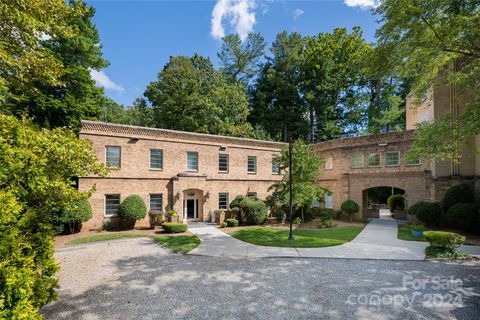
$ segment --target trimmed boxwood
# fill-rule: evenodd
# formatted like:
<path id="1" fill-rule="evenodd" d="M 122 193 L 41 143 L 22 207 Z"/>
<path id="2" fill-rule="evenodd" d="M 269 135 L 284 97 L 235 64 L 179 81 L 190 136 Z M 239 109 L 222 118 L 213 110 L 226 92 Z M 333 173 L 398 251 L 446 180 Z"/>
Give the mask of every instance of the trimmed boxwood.
<path id="1" fill-rule="evenodd" d="M 473 203 L 457 203 L 450 207 L 447 213 L 447 219 L 450 225 L 465 230 L 471 230 L 475 229 L 478 225 L 478 206 Z"/>
<path id="2" fill-rule="evenodd" d="M 464 243 L 465 237 L 455 233 L 450 232 L 438 231 L 425 231 L 424 234 L 425 239 L 429 242 L 430 246 L 434 247 L 447 249 L 454 250 Z"/>
<path id="3" fill-rule="evenodd" d="M 188 226 L 187 224 L 171 222 L 167 222 L 169 223 L 163 223 L 162 226 L 163 230 L 167 233 L 182 233 L 187 231 L 188 230 Z"/>
<path id="4" fill-rule="evenodd" d="M 341 205 L 341 209 L 348 214 L 348 218 L 351 220 L 351 215 L 353 215 L 355 213 L 359 212 L 360 208 L 358 204 L 354 201 L 349 199 L 349 200 L 344 201 Z"/>
<path id="5" fill-rule="evenodd" d="M 225 222 L 226 222 L 228 227 L 237 227 L 239 223 L 239 221 L 238 220 L 233 218 L 228 218 L 230 219 L 226 219 Z"/>
<path id="6" fill-rule="evenodd" d="M 446 213 L 453 205 L 459 203 L 471 203 L 475 202 L 474 199 L 474 194 L 472 188 L 467 184 L 460 184 L 452 187 L 448 189 L 443 199 L 443 208 Z"/>
<path id="7" fill-rule="evenodd" d="M 260 199 L 238 196 L 230 203 L 230 208 L 234 209 L 238 221 L 244 223 L 252 225 L 258 225 L 264 222 L 266 218 L 268 211 L 266 204 Z"/>
<path id="8" fill-rule="evenodd" d="M 425 224 L 430 225 L 438 225 L 441 220 L 442 209 L 439 203 L 433 202 L 420 201 L 411 206 L 408 210 L 408 214 L 416 216 L 419 220 Z"/>
<path id="9" fill-rule="evenodd" d="M 405 206 L 405 199 L 403 195 L 399 194 L 394 194 L 389 197 L 387 201 L 387 205 L 391 213 L 395 212 L 393 211 L 396 210 L 404 210 Z"/>
<path id="10" fill-rule="evenodd" d="M 122 202 L 119 207 L 118 213 L 119 217 L 126 221 L 132 221 L 139 220 L 145 218 L 147 212 L 147 208 L 145 203 L 142 197 L 138 195 L 130 195 L 124 200 Z"/>
<path id="11" fill-rule="evenodd" d="M 92 218 L 92 209 L 90 203 L 86 200 L 80 200 L 73 202 L 70 206 L 61 209 L 53 210 L 50 215 L 53 228 L 56 234 L 60 234 L 66 232 L 70 233 L 79 232 L 81 228 L 82 222 L 87 221 Z"/>

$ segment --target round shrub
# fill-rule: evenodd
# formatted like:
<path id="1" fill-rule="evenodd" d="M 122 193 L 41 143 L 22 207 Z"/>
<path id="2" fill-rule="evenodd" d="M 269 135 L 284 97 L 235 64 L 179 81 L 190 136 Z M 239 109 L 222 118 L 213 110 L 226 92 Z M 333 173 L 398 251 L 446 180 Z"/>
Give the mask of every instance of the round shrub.
<path id="1" fill-rule="evenodd" d="M 408 214 L 412 215 L 416 215 L 419 220 L 425 224 L 430 225 L 437 225 L 440 223 L 442 210 L 439 203 L 435 203 L 423 201 L 420 201 L 411 206 L 408 210 Z"/>
<path id="2" fill-rule="evenodd" d="M 429 242 L 430 246 L 439 248 L 443 248 L 451 250 L 454 250 L 464 243 L 465 237 L 455 233 L 450 232 L 436 231 L 425 231 L 424 234 L 425 239 Z"/>
<path id="3" fill-rule="evenodd" d="M 228 219 L 226 219 L 225 222 L 226 222 L 228 227 L 237 227 L 239 223 L 240 222 L 236 219 L 232 218 Z"/>
<path id="4" fill-rule="evenodd" d="M 147 208 L 143 199 L 138 195 L 131 195 L 121 202 L 118 213 L 121 218 L 126 221 L 132 221 L 139 220 L 145 218 L 147 212 Z"/>
<path id="5" fill-rule="evenodd" d="M 293 224 L 297 225 L 301 224 L 301 218 L 300 217 L 296 217 L 293 221 Z"/>
<path id="6" fill-rule="evenodd" d="M 266 218 L 268 211 L 267 207 L 263 201 L 259 199 L 245 198 L 244 200 L 244 204 L 241 208 L 242 212 L 244 212 L 247 224 L 254 225 L 258 225 L 264 222 Z"/>
<path id="7" fill-rule="evenodd" d="M 394 210 L 403 210 L 405 207 L 405 199 L 403 195 L 398 194 L 394 194 L 389 197 L 387 201 L 387 205 L 391 213 L 392 212 L 393 214 Z"/>
<path id="8" fill-rule="evenodd" d="M 344 212 L 346 212 L 349 216 L 355 213 L 359 212 L 360 208 L 358 204 L 355 201 L 351 200 L 347 200 L 342 203 L 341 208 Z"/>
<path id="9" fill-rule="evenodd" d="M 446 213 L 453 205 L 459 203 L 474 203 L 474 194 L 472 189 L 469 185 L 465 184 L 460 184 L 452 187 L 448 189 L 443 199 L 443 208 Z"/>
<path id="10" fill-rule="evenodd" d="M 447 219 L 450 225 L 465 230 L 471 230 L 476 228 L 478 224 L 478 206 L 473 203 L 457 203 L 450 207 L 447 213 Z"/>
<path id="11" fill-rule="evenodd" d="M 79 200 L 74 202 L 69 206 L 65 208 L 54 210 L 51 213 L 51 220 L 54 230 L 56 234 L 60 234 L 66 232 L 72 233 L 80 231 L 82 222 L 87 221 L 93 217 L 92 210 L 90 203 L 86 200 Z"/>
<path id="12" fill-rule="evenodd" d="M 187 231 L 188 230 L 188 226 L 187 224 L 171 222 L 167 222 L 169 223 L 163 223 L 162 225 L 163 231 L 164 229 L 165 233 L 182 233 Z"/>
<path id="13" fill-rule="evenodd" d="M 220 223 L 220 228 L 224 228 L 228 226 L 227 222 L 224 222 Z"/>

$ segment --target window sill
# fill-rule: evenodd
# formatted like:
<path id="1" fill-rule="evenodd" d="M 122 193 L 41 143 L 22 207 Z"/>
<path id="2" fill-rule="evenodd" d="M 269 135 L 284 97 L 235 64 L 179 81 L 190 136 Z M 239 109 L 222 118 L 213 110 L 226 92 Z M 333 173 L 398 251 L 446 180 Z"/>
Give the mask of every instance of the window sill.
<path id="1" fill-rule="evenodd" d="M 400 167 L 400 164 L 395 164 L 397 165 L 385 165 L 385 167 Z"/>
<path id="2" fill-rule="evenodd" d="M 247 174 L 254 175 L 256 175 L 256 172 L 247 172 Z"/>
<path id="3" fill-rule="evenodd" d="M 163 168 L 149 168 L 150 171 L 163 171 Z"/>
<path id="4" fill-rule="evenodd" d="M 104 218 L 107 218 L 118 217 L 118 214 L 104 214 Z"/>
<path id="5" fill-rule="evenodd" d="M 223 174 L 227 174 L 230 172 L 228 171 L 218 171 L 218 173 Z"/>

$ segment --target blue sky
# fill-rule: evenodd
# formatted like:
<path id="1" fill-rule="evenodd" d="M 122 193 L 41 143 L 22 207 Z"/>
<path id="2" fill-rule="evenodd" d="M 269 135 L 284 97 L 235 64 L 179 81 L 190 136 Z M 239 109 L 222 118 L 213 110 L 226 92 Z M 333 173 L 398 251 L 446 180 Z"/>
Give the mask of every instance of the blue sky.
<path id="1" fill-rule="evenodd" d="M 156 79 L 159 72 L 172 55 L 190 55 L 197 53 L 210 57 L 214 64 L 218 64 L 216 54 L 220 47 L 222 34 L 238 33 L 242 36 L 251 31 L 261 33 L 270 44 L 278 33 L 285 30 L 289 32 L 296 31 L 303 35 L 312 35 L 322 32 L 329 32 L 336 27 L 346 27 L 350 29 L 356 25 L 362 26 L 366 40 L 373 43 L 376 26 L 376 17 L 371 14 L 370 10 L 378 0 L 319 0 L 299 1 L 265 0 L 210 0 L 196 1 L 178 0 L 174 1 L 158 0 L 92 0 L 86 1 L 97 9 L 94 21 L 100 33 L 105 58 L 110 62 L 110 66 L 92 74 L 98 85 L 104 87 L 107 95 L 116 101 L 126 106 L 131 105 L 135 98 L 142 96 L 147 85 Z"/>

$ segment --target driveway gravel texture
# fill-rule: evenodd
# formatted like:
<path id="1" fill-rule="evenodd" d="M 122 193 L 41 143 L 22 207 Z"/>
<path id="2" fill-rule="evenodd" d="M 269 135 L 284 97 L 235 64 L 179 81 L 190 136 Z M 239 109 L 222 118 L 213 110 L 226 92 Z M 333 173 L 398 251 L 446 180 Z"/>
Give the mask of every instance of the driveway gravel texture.
<path id="1" fill-rule="evenodd" d="M 299 258 L 230 258 L 172 254 L 148 238 L 132 238 L 57 248 L 56 257 L 62 268 L 58 275 L 60 279 L 59 300 L 41 309 L 47 319 L 117 320 L 122 319 L 367 319 L 480 319 L 480 266 L 478 262 L 403 261 Z"/>

